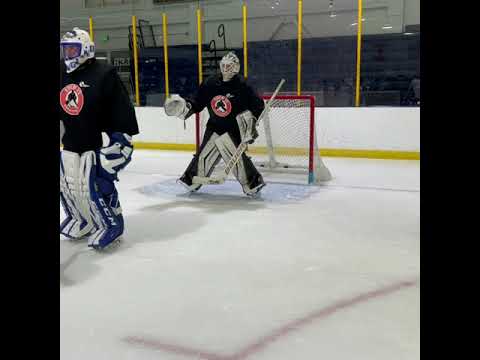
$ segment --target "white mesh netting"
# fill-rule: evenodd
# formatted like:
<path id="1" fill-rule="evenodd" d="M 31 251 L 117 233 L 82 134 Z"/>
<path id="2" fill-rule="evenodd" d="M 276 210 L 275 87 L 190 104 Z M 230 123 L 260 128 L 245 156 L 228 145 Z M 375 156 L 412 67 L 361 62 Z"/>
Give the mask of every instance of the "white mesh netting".
<path id="1" fill-rule="evenodd" d="M 301 174 L 308 183 L 317 183 L 330 180 L 332 175 L 321 159 L 316 139 L 315 126 L 314 99 L 310 96 L 284 96 L 276 96 L 272 103 L 270 111 L 258 125 L 259 136 L 253 145 L 248 146 L 248 154 L 252 158 L 258 169 L 266 178 L 271 173 Z M 200 117 L 200 134 L 203 135 L 208 117 L 206 110 Z M 266 102 L 270 97 L 263 97 Z"/>

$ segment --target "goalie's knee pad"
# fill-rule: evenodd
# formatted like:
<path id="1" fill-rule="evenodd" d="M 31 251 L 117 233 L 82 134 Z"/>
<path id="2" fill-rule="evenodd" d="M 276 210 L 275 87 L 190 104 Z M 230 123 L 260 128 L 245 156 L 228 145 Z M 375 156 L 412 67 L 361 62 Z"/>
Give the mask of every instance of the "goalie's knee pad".
<path id="1" fill-rule="evenodd" d="M 66 215 L 65 219 L 60 226 L 60 233 L 69 238 L 77 240 L 88 236 L 96 230 L 95 225 L 90 214 L 88 205 L 89 199 L 89 195 L 86 191 L 85 180 L 81 172 L 80 163 L 80 155 L 67 151 L 60 152 L 60 200 Z"/>

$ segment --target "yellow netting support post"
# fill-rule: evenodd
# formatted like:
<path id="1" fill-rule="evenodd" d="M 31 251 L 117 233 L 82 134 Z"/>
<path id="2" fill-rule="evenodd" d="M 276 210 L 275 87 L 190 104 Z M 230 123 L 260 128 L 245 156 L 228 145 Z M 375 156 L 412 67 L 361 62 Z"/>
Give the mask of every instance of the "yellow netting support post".
<path id="1" fill-rule="evenodd" d="M 199 83 L 200 85 L 203 81 L 203 73 L 202 52 L 202 25 L 201 10 L 199 7 L 197 10 L 197 29 L 198 49 L 198 65 L 199 79 Z"/>
<path id="2" fill-rule="evenodd" d="M 362 0 L 358 0 L 358 5 L 357 40 L 357 48 L 356 71 L 356 87 L 355 106 L 358 107 L 360 106 L 360 89 L 361 67 L 361 56 L 362 34 Z"/>
<path id="3" fill-rule="evenodd" d="M 303 2 L 302 0 L 298 0 L 298 37 L 297 44 L 298 42 L 297 57 L 297 95 L 300 96 L 301 94 L 301 81 L 302 53 L 302 35 L 303 23 L 302 25 L 303 19 Z"/>
<path id="4" fill-rule="evenodd" d="M 164 12 L 162 15 L 163 25 L 163 40 L 165 72 L 165 94 L 168 99 L 169 96 L 169 77 L 168 56 L 168 43 L 167 22 L 167 16 Z"/>
<path id="5" fill-rule="evenodd" d="M 247 36 L 247 5 L 243 4 L 242 8 L 243 12 L 243 42 L 244 62 L 244 78 L 247 79 L 248 75 L 248 57 Z"/>
<path id="6" fill-rule="evenodd" d="M 133 41 L 134 61 L 135 85 L 135 92 L 136 106 L 140 106 L 139 80 L 138 63 L 138 59 L 137 38 L 137 23 L 136 16 L 132 16 L 132 24 L 133 36 L 132 43 Z"/>
<path id="7" fill-rule="evenodd" d="M 93 19 L 90 15 L 89 20 L 89 34 L 92 42 L 94 42 L 94 32 Z"/>

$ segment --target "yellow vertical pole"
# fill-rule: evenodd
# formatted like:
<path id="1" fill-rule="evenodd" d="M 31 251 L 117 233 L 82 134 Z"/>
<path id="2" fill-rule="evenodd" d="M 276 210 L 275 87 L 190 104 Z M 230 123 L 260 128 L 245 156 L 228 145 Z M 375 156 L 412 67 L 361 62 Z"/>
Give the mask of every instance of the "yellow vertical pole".
<path id="1" fill-rule="evenodd" d="M 89 20 L 89 34 L 92 42 L 94 42 L 94 32 L 93 23 L 93 19 L 90 15 Z"/>
<path id="2" fill-rule="evenodd" d="M 247 37 L 247 5 L 243 3 L 243 41 L 244 61 L 244 74 L 245 80 L 248 76 L 248 58 Z"/>
<path id="3" fill-rule="evenodd" d="M 199 83 L 200 85 L 203 81 L 203 73 L 202 54 L 202 31 L 201 20 L 202 22 L 201 15 L 201 11 L 199 7 L 197 10 L 197 28 L 198 48 L 198 63 L 199 79 Z"/>
<path id="4" fill-rule="evenodd" d="M 360 89 L 361 67 L 361 55 L 362 33 L 362 6 L 363 8 L 362 0 L 358 0 L 358 5 L 357 38 L 357 48 L 356 71 L 356 89 L 355 106 L 358 107 L 360 106 Z"/>
<path id="5" fill-rule="evenodd" d="M 198 70 L 199 76 L 198 80 L 200 86 L 203 81 L 203 76 L 202 53 L 202 28 L 201 9 L 197 7 L 197 30 L 198 52 Z M 196 121 L 195 139 L 196 143 L 196 150 L 198 154 L 200 146 L 201 140 L 201 120 L 200 113 L 196 113 L 195 117 Z"/>
<path id="6" fill-rule="evenodd" d="M 167 16 L 164 12 L 162 15 L 163 21 L 163 43 L 164 53 L 165 75 L 165 91 L 166 97 L 169 97 L 169 77 L 168 56 L 168 43 L 167 22 Z"/>
<path id="7" fill-rule="evenodd" d="M 300 96 L 301 94 L 301 76 L 302 56 L 302 33 L 303 25 L 302 27 L 303 15 L 303 2 L 302 0 L 298 0 L 298 38 L 297 43 L 298 41 L 297 60 L 297 95 Z"/>
<path id="8" fill-rule="evenodd" d="M 136 16 L 132 16 L 132 21 L 133 39 L 134 61 L 135 83 L 135 92 L 136 106 L 140 106 L 139 82 L 138 61 L 137 37 L 137 23 Z"/>

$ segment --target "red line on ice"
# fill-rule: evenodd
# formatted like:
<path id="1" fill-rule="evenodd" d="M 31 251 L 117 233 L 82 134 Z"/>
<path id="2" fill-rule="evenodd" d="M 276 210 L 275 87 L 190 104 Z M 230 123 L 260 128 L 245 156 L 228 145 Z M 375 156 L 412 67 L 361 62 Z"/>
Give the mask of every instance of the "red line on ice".
<path id="1" fill-rule="evenodd" d="M 285 336 L 317 320 L 327 317 L 340 310 L 395 292 L 399 290 L 417 285 L 418 279 L 411 281 L 404 281 L 359 295 L 352 298 L 341 300 L 329 306 L 292 321 L 261 338 L 237 352 L 231 355 L 222 355 L 206 351 L 178 345 L 165 343 L 161 341 L 132 336 L 123 339 L 124 341 L 133 345 L 138 345 L 180 355 L 189 356 L 207 360 L 243 360 L 255 353 L 260 351 L 272 343 Z"/>
<path id="2" fill-rule="evenodd" d="M 179 345 L 163 343 L 163 342 L 156 340 L 151 340 L 144 338 L 132 336 L 123 339 L 125 342 L 136 345 L 140 345 L 152 349 L 161 350 L 179 355 L 190 356 L 203 359 L 214 360 L 224 360 L 230 358 L 227 356 L 223 356 L 213 353 L 201 350 L 185 347 Z"/>

